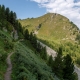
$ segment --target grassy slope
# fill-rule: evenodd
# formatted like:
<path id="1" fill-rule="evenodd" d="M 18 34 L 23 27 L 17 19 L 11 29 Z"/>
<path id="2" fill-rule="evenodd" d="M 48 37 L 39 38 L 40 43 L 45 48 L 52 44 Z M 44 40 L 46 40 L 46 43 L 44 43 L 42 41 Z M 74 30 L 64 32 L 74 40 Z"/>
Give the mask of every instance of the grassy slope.
<path id="1" fill-rule="evenodd" d="M 6 62 L 6 58 L 8 54 L 11 50 L 5 50 L 5 47 L 4 49 L 5 45 L 5 39 L 9 41 L 10 43 L 12 40 L 12 39 L 9 34 L 10 33 L 8 33 L 4 31 L 0 30 L 0 80 L 3 80 L 5 71 L 6 71 L 7 66 Z"/>
<path id="2" fill-rule="evenodd" d="M 6 41 L 6 40 L 10 43 L 12 43 L 16 46 L 14 47 L 16 52 L 16 50 L 19 50 L 20 53 L 24 58 L 26 62 L 26 64 L 30 64 L 24 67 L 28 70 L 27 78 L 28 76 L 28 80 L 33 80 L 31 79 L 36 80 L 35 77 L 36 77 L 36 73 L 33 74 L 33 67 L 30 67 L 30 65 L 34 66 L 35 70 L 37 70 L 39 74 L 40 73 L 42 75 L 44 75 L 46 79 L 47 78 L 49 80 L 50 79 L 51 80 L 52 77 L 52 80 L 56 79 L 57 80 L 55 76 L 54 78 L 54 74 L 52 72 L 51 68 L 48 66 L 47 65 L 45 62 L 46 61 L 44 61 L 39 57 L 41 56 L 36 55 L 34 52 L 35 50 L 32 46 L 29 41 L 25 42 L 23 45 L 23 43 L 18 42 L 20 41 L 15 42 L 11 42 L 13 41 L 13 39 L 10 34 L 11 34 L 8 30 L 8 32 L 3 31 L 5 30 L 0 30 L 0 80 L 4 80 L 4 75 L 6 71 L 7 68 L 6 59 L 9 53 L 14 51 L 15 50 L 9 49 L 5 49 L 6 43 L 5 45 Z M 14 79 L 14 75 L 16 78 L 17 76 L 15 76 L 15 75 L 14 71 L 15 72 L 14 66 L 15 66 L 13 63 L 13 75 L 12 73 L 13 80 L 15 80 L 17 79 Z M 8 25 L 8 26 L 12 28 L 11 25 Z M 27 43 L 27 46 L 25 45 L 24 44 Z M 30 72 L 28 69 L 28 68 L 31 70 Z M 15 60 L 15 59 L 16 58 L 12 59 Z M 8 47 L 8 44 L 7 45 Z"/>
<path id="3" fill-rule="evenodd" d="M 27 45 L 28 46 L 24 45 L 25 43 L 24 44 L 18 41 L 13 43 L 15 44 L 15 51 L 18 50 L 20 51 L 20 53 L 24 58 L 26 62 L 26 64 L 30 64 L 26 66 L 27 71 L 28 70 L 28 75 L 27 73 L 28 80 L 37 80 L 35 79 L 36 75 L 34 72 L 34 75 L 32 71 L 33 69 L 34 68 L 29 65 L 33 65 L 36 70 L 39 70 L 37 71 L 41 73 L 40 74 L 44 75 L 46 78 L 50 78 L 51 79 L 52 77 L 52 80 L 53 80 L 53 78 L 55 79 L 54 80 L 56 79 L 57 80 L 56 77 L 54 77 L 54 73 L 53 75 L 51 68 L 48 66 L 47 65 L 45 62 L 45 61 L 42 60 L 38 54 L 37 56 L 34 52 L 35 50 L 32 46 L 29 41 L 26 41 Z M 4 31 L 1 31 L 0 29 L 0 34 L 3 34 L 5 37 L 0 36 L 0 58 L 4 56 L 5 56 L 4 61 L 0 60 L 0 79 L 3 80 L 5 71 L 6 71 L 7 66 L 6 63 L 6 58 L 8 54 L 11 50 L 7 50 L 7 51 L 4 49 L 5 45 L 4 46 L 5 38 L 10 42 L 12 42 L 12 39 L 9 33 Z M 15 72 L 14 66 L 13 64 L 13 75 L 11 76 L 15 75 L 14 70 Z M 28 69 L 29 67 L 31 71 L 29 71 Z M 14 76 L 13 79 L 14 80 Z"/>
<path id="4" fill-rule="evenodd" d="M 75 37 L 78 32 L 77 28 L 75 27 L 76 28 L 72 28 L 73 26 L 74 25 L 70 23 L 72 22 L 68 21 L 70 20 L 65 17 L 58 14 L 55 14 L 49 13 L 45 15 L 40 17 L 36 18 L 29 19 L 19 20 L 23 26 L 28 26 L 26 28 L 30 29 L 29 30 L 29 31 L 36 30 L 36 27 L 40 24 L 42 23 L 41 27 L 38 31 L 38 35 L 37 33 L 38 38 L 45 40 L 51 41 L 55 40 L 56 42 L 56 39 L 58 43 L 63 40 L 67 40 L 65 39 L 73 41 L 75 41 L 71 39 L 75 39 Z M 75 34 L 75 35 L 72 34 L 76 33 Z"/>
<path id="5" fill-rule="evenodd" d="M 40 56 L 35 54 L 34 51 L 30 50 L 32 49 L 31 43 L 30 45 L 29 42 L 27 46 L 20 42 L 16 42 L 15 47 L 15 51 L 18 50 L 20 54 L 24 59 L 26 62 L 23 62 L 23 63 L 25 67 L 27 72 L 26 71 L 27 76 L 27 80 L 37 80 L 37 75 L 40 74 L 42 78 L 42 76 L 44 76 L 43 79 L 40 80 L 44 80 L 46 78 L 48 80 L 57 80 L 56 76 L 55 78 L 54 75 L 52 72 L 51 68 L 48 66 L 47 65 L 44 60 L 41 59 Z M 15 68 L 15 64 L 13 64 L 13 69 L 12 80 L 17 80 L 16 77 L 15 73 L 16 69 Z M 14 55 L 15 57 L 15 52 Z M 26 63 L 26 67 L 25 65 Z M 13 58 L 14 60 L 14 57 Z"/>
<path id="6" fill-rule="evenodd" d="M 44 60 L 41 59 L 40 56 L 35 54 L 34 52 L 35 50 L 32 46 L 29 41 L 27 41 L 24 43 L 22 43 L 18 41 L 13 43 L 15 44 L 15 48 L 14 46 L 16 52 L 17 49 L 18 50 L 19 50 L 20 53 L 24 58 L 26 62 L 26 64 L 28 64 L 26 67 L 27 71 L 28 70 L 28 75 L 27 73 L 28 80 L 36 80 L 35 76 L 36 78 L 36 74 L 35 73 L 33 74 L 33 65 L 36 71 L 37 69 L 40 74 L 46 76 L 44 77 L 51 80 L 52 77 L 52 80 L 56 80 L 55 79 L 57 80 L 55 76 L 54 78 L 54 74 L 52 72 L 51 68 L 48 66 L 47 65 Z M 12 39 L 10 33 L 3 31 L 0 30 L 0 35 L 1 33 L 0 40 L 0 60 L 1 58 L 0 63 L 0 79 L 3 80 L 5 71 L 6 71 L 7 66 L 6 62 L 6 58 L 9 52 L 10 54 L 10 51 L 14 51 L 12 50 L 8 49 L 10 50 L 5 50 L 4 46 L 5 48 L 4 42 L 5 44 L 5 39 L 6 39 L 10 42 L 12 42 Z M 13 76 L 15 76 L 15 75 L 14 71 L 15 73 L 14 65 L 13 63 L 13 75 L 12 73 L 13 80 L 17 80 L 15 79 L 14 78 Z M 29 67 L 31 71 L 29 71 L 28 69 Z M 4 55 L 4 61 L 2 60 L 3 58 Z M 26 42 L 27 46 L 25 45 Z M 30 66 L 31 64 L 32 66 L 32 67 Z M 4 34 L 4 38 L 3 36 Z"/>
<path id="7" fill-rule="evenodd" d="M 18 50 L 20 54 L 24 59 L 25 60 L 27 65 L 25 67 L 27 71 L 27 79 L 30 80 L 37 80 L 36 77 L 36 73 L 35 75 L 34 71 L 37 70 L 37 72 L 43 76 L 43 77 L 48 79 L 49 80 L 57 80 L 57 79 L 52 72 L 51 68 L 48 66 L 47 65 L 45 62 L 45 61 L 42 60 L 39 55 L 36 55 L 34 51 L 35 51 L 35 50 L 29 42 L 30 41 L 25 42 L 28 43 L 27 46 L 22 43 L 18 41 L 13 43 L 15 44 L 15 51 Z M 53 41 L 54 38 L 55 42 L 57 42 L 56 39 L 60 36 L 58 35 L 57 34 L 59 33 L 59 30 L 61 30 L 55 27 L 57 24 L 55 26 L 52 26 L 52 24 L 54 25 L 53 22 L 53 18 L 50 25 L 49 23 L 47 22 L 51 20 L 49 17 L 52 15 L 48 14 L 48 18 L 46 18 L 47 17 L 47 15 L 34 19 L 28 19 L 27 22 L 28 22 L 27 25 L 30 24 L 28 27 L 31 32 L 33 30 L 31 29 L 36 30 L 36 27 L 34 26 L 37 26 L 42 23 L 42 25 L 39 31 L 37 32 L 39 32 L 38 37 L 44 40 L 48 39 L 49 41 Z M 9 49 L 10 50 L 5 50 L 4 47 L 5 47 L 4 42 L 5 44 L 5 39 L 6 39 L 10 42 L 12 42 L 12 37 L 11 39 L 10 33 L 3 31 L 0 30 L 0 79 L 3 80 L 5 71 L 6 71 L 7 66 L 6 63 L 6 58 L 8 54 L 8 52 L 9 54 L 11 50 Z M 12 76 L 13 80 L 16 80 L 15 71 L 14 66 L 15 68 L 15 64 L 13 64 L 13 72 Z M 54 31 L 56 30 L 52 31 L 54 30 L 52 29 L 58 29 L 58 32 L 58 33 L 56 33 L 55 39 L 53 36 L 55 35 L 55 33 Z M 58 18 L 58 16 L 61 17 L 60 15 L 56 15 Z M 25 21 L 26 24 L 26 20 L 25 19 L 23 22 L 24 25 L 24 21 Z M 63 34 L 62 36 L 59 37 L 62 38 L 63 38 Z M 47 38 L 50 36 L 50 39 Z M 54 17 L 55 19 L 54 21 L 57 19 Z M 65 21 L 67 20 L 68 21 L 66 18 Z M 74 34 L 73 37 L 75 37 Z M 14 60 L 16 59 L 14 58 L 13 58 Z M 45 17 L 46 19 L 45 21 Z M 46 34 L 44 33 L 46 32 Z M 54 35 L 52 34 L 54 33 Z M 48 24 L 45 24 L 46 23 Z M 62 28 L 61 29 L 62 31 Z M 45 32 L 44 31 L 45 29 Z M 15 53 L 14 54 L 15 56 Z M 5 60 L 2 60 L 3 59 Z"/>

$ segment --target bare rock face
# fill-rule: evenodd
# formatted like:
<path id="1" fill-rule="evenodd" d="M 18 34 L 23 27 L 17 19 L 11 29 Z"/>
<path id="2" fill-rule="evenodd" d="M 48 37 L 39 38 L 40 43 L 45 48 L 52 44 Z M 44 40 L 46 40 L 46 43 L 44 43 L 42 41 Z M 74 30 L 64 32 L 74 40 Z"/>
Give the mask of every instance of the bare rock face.
<path id="1" fill-rule="evenodd" d="M 18 39 L 18 34 L 16 30 L 15 29 L 14 39 Z"/>
<path id="2" fill-rule="evenodd" d="M 3 31 L 7 32 L 7 30 L 4 26 L 3 29 Z"/>
<path id="3" fill-rule="evenodd" d="M 75 64 L 75 70 L 74 70 L 78 75 L 78 80 L 80 80 L 80 68 L 78 68 Z"/>
<path id="4" fill-rule="evenodd" d="M 12 34 L 11 32 L 11 37 L 13 37 L 16 41 L 18 39 L 18 35 L 17 30 L 13 29 Z"/>
<path id="5" fill-rule="evenodd" d="M 37 42 L 38 42 L 44 47 L 46 47 L 47 54 L 50 56 L 51 54 L 54 59 L 57 55 L 56 51 L 55 51 L 46 45 L 41 42 L 37 40 Z"/>

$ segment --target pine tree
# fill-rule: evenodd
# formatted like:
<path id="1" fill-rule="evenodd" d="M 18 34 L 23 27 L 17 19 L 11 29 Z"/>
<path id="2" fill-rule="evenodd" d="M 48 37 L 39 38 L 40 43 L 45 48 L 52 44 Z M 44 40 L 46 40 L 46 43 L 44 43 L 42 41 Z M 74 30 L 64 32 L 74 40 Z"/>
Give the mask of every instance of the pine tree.
<path id="1" fill-rule="evenodd" d="M 39 48 L 38 46 L 38 52 L 39 52 L 42 59 L 47 60 L 47 54 L 46 47 L 42 47 L 39 42 L 38 44 Z"/>
<path id="2" fill-rule="evenodd" d="M 62 56 L 62 48 L 60 46 L 58 53 L 56 58 L 55 56 L 55 60 L 53 62 L 53 72 L 60 78 L 64 77 L 63 76 L 63 72 L 64 64 Z"/>
<path id="3" fill-rule="evenodd" d="M 47 54 L 46 47 L 44 47 L 43 50 L 44 54 L 43 55 L 43 59 L 46 60 L 47 60 Z"/>
<path id="4" fill-rule="evenodd" d="M 22 26 L 20 23 L 21 22 L 18 22 L 18 32 L 22 33 L 23 35 L 23 31 Z"/>
<path id="5" fill-rule="evenodd" d="M 15 23 L 14 18 L 13 11 L 11 11 L 10 14 L 9 22 L 13 25 L 14 25 L 14 21 Z"/>
<path id="6" fill-rule="evenodd" d="M 53 61 L 52 55 L 49 56 L 48 65 L 52 67 Z"/>
<path id="7" fill-rule="evenodd" d="M 18 21 L 16 20 L 14 24 L 14 29 L 18 31 L 19 33 Z"/>
<path id="8" fill-rule="evenodd" d="M 74 80 L 73 76 L 74 78 L 73 74 L 74 70 L 74 65 L 72 60 L 69 54 L 67 54 L 64 58 L 65 65 L 63 78 L 67 80 Z"/>
<path id="9" fill-rule="evenodd" d="M 9 8 L 6 8 L 5 13 L 7 22 L 8 21 L 9 21 L 10 16 L 10 12 Z"/>
<path id="10" fill-rule="evenodd" d="M 14 11 L 13 16 L 13 17 L 15 21 L 17 17 L 15 12 Z"/>
<path id="11" fill-rule="evenodd" d="M 42 55 L 43 51 L 43 49 L 41 45 L 40 46 L 40 42 L 37 42 L 37 51 L 42 54 L 39 55 Z"/>
<path id="12" fill-rule="evenodd" d="M 37 48 L 37 38 L 35 34 L 33 37 L 33 42 L 32 43 L 35 48 Z"/>
<path id="13" fill-rule="evenodd" d="M 25 39 L 29 39 L 29 32 L 27 28 L 24 33 L 24 37 Z"/>
<path id="14" fill-rule="evenodd" d="M 2 18 L 1 11 L 1 4 L 0 7 L 0 22 L 1 20 L 1 16 Z"/>
<path id="15" fill-rule="evenodd" d="M 1 19 L 5 19 L 6 18 L 5 11 L 5 6 L 3 4 L 1 7 Z"/>
<path id="16" fill-rule="evenodd" d="M 32 44 L 33 38 L 33 33 L 31 31 L 29 38 L 29 39 L 31 42 Z"/>

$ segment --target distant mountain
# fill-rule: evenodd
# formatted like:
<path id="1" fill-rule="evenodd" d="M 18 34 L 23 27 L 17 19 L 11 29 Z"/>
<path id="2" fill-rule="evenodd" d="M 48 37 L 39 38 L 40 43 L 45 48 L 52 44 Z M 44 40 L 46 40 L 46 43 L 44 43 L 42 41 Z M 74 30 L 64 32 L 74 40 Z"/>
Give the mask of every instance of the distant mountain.
<path id="1" fill-rule="evenodd" d="M 23 25 L 21 26 L 25 26 L 25 28 L 27 28 L 30 32 L 33 31 L 37 36 L 39 38 L 43 40 L 53 41 L 54 39 L 55 41 L 58 40 L 60 42 L 68 40 L 66 41 L 75 41 L 76 37 L 76 35 L 80 33 L 80 32 L 78 28 L 73 22 L 69 21 L 69 19 L 59 14 L 53 13 L 49 13 L 47 14 L 46 14 L 40 17 L 36 18 L 28 18 L 23 20 L 19 20 L 19 22 Z"/>

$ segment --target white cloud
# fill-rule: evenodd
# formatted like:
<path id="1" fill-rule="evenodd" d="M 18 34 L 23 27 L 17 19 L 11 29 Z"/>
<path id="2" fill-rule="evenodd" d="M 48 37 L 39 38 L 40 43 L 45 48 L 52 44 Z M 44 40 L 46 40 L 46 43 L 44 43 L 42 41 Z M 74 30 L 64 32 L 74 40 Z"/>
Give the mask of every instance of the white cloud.
<path id="1" fill-rule="evenodd" d="M 58 13 L 67 17 L 72 21 L 80 28 L 80 0 L 30 0 L 33 1 L 37 2 L 40 7 L 42 7 L 46 8 L 47 13 L 48 12 L 52 12 L 50 13 L 54 12 L 52 13 Z"/>
<path id="2" fill-rule="evenodd" d="M 32 0 L 30 1 L 34 1 L 38 3 L 44 3 L 50 1 L 48 0 Z"/>

